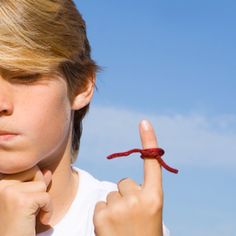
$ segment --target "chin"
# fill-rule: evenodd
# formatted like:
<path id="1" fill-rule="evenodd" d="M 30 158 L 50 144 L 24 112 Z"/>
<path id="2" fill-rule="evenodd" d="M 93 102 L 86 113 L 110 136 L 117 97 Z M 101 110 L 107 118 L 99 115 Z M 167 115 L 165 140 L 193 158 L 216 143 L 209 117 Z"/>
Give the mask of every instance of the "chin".
<path id="1" fill-rule="evenodd" d="M 24 166 L 20 165 L 22 166 L 16 165 L 18 166 L 13 166 L 7 167 L 0 165 L 0 173 L 3 174 L 17 174 L 21 172 L 27 171 L 27 170 L 32 168 L 34 166 Z"/>
<path id="2" fill-rule="evenodd" d="M 36 161 L 32 159 L 32 154 L 25 154 L 25 155 L 21 153 L 13 152 L 4 153 L 4 154 L 0 152 L 0 173 L 3 174 L 16 174 L 27 170 L 31 168 L 36 165 L 37 165 L 37 162 Z M 30 158 L 31 155 L 31 160 Z"/>

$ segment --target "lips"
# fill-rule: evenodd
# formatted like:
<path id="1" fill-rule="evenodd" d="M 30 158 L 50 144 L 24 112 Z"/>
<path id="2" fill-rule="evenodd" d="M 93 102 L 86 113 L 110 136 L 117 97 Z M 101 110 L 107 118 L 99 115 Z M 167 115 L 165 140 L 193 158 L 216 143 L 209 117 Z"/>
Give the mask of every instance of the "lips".
<path id="1" fill-rule="evenodd" d="M 7 142 L 7 143 L 10 142 L 10 141 L 15 139 L 18 135 L 18 134 L 12 132 L 0 130 L 0 145 L 2 145 Z"/>
<path id="2" fill-rule="evenodd" d="M 13 132 L 2 130 L 0 130 L 0 135 L 16 135 L 18 134 Z"/>

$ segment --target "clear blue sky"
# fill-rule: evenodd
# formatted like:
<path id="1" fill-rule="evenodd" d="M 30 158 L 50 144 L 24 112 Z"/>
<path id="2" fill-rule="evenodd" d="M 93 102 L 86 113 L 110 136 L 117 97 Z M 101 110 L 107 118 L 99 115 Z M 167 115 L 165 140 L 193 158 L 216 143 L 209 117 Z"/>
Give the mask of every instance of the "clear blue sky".
<path id="1" fill-rule="evenodd" d="M 142 182 L 142 159 L 128 157 L 123 159 L 108 161 L 104 157 L 113 152 L 127 150 L 140 145 L 138 134 L 138 122 L 144 118 L 149 119 L 155 127 L 160 146 L 164 147 L 166 151 L 166 160 L 168 164 L 179 169 L 180 173 L 175 175 L 163 170 L 164 192 L 165 199 L 164 206 L 164 221 L 173 236 L 220 236 L 224 235 L 231 236 L 236 235 L 235 221 L 236 217 L 236 191 L 234 187 L 236 179 L 236 94 L 236 32 L 235 28 L 236 20 L 236 1 L 200 0 L 196 1 L 178 0 L 159 1 L 159 0 L 102 1 L 77 0 L 76 4 L 87 23 L 89 39 L 92 47 L 93 57 L 99 65 L 104 66 L 104 71 L 98 75 L 97 80 L 98 89 L 95 93 L 90 112 L 85 120 L 80 154 L 77 163 L 80 167 L 86 169 L 98 178 L 115 182 L 122 178 L 129 176 L 138 182 Z"/>

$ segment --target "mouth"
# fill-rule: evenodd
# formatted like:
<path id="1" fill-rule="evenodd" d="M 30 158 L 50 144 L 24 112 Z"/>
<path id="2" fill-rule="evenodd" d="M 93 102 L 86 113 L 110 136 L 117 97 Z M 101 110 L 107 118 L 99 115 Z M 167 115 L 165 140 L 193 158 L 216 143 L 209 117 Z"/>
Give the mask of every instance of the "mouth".
<path id="1" fill-rule="evenodd" d="M 16 134 L 11 134 L 7 133 L 9 134 L 0 134 L 0 142 L 3 141 L 8 141 L 16 137 L 18 135 Z"/>

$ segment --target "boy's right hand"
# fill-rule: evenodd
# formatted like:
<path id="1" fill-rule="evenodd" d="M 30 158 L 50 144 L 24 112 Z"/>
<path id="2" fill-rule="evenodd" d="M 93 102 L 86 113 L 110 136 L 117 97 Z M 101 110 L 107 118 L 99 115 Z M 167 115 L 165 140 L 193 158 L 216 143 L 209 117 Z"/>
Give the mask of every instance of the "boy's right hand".
<path id="1" fill-rule="evenodd" d="M 36 217 L 39 212 L 39 218 L 42 224 L 47 224 L 51 216 L 52 212 L 52 205 L 51 200 L 49 195 L 46 191 L 48 186 L 51 181 L 52 175 L 50 171 L 46 171 L 42 172 L 37 166 L 23 172 L 15 174 L 0 174 L 0 236 L 35 236 L 36 234 L 35 230 L 36 224 Z"/>

